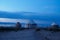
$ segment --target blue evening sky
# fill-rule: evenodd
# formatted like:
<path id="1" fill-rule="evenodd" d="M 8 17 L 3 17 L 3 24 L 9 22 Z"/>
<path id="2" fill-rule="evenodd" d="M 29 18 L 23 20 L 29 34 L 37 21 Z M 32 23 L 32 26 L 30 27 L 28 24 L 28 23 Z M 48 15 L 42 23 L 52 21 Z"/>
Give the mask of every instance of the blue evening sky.
<path id="1" fill-rule="evenodd" d="M 16 11 L 22 12 L 20 11 L 28 12 L 32 12 L 45 13 L 60 13 L 60 0 L 0 0 L 0 11 L 4 11 L 13 12 L 18 12 Z"/>
<path id="2" fill-rule="evenodd" d="M 50 21 L 51 24 L 51 20 L 52 22 L 55 21 L 56 22 L 58 21 L 59 24 L 60 24 L 60 19 L 59 18 L 60 18 L 60 0 L 0 0 L 0 22 L 7 22 L 10 21 L 10 22 L 17 22 L 17 21 L 21 21 L 21 22 L 27 22 L 27 21 L 17 20 L 19 17 L 20 19 L 40 19 L 36 22 L 40 24 L 41 23 L 41 24 L 46 24 L 47 23 L 48 25 L 49 21 Z M 12 19 L 12 20 L 6 18 L 16 18 L 16 19 Z M 6 12 L 9 12 L 9 13 L 7 13 L 5 14 L 5 13 L 1 13 L 3 12 L 6 11 Z M 10 12 L 13 12 L 13 13 L 10 13 Z M 13 14 L 14 12 L 15 14 Z M 19 13 L 19 14 L 16 14 Z M 22 16 L 22 15 L 24 15 Z M 43 20 L 41 21 L 41 20 Z M 1 11 L 2 11 L 2 12 Z M 15 12 L 16 12 L 16 13 Z M 41 14 L 42 14 L 42 15 Z"/>

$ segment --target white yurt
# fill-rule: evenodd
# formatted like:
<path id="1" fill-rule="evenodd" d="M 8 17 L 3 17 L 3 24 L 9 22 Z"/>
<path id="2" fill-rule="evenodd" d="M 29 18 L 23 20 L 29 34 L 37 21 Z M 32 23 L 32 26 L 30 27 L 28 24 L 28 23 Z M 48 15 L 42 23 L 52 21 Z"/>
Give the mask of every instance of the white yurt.
<path id="1" fill-rule="evenodd" d="M 60 26 L 55 22 L 54 21 L 51 25 L 52 28 L 58 28 Z"/>
<path id="2" fill-rule="evenodd" d="M 27 27 L 30 28 L 36 28 L 37 26 L 37 25 L 33 20 L 29 20 L 28 24 L 27 22 Z"/>

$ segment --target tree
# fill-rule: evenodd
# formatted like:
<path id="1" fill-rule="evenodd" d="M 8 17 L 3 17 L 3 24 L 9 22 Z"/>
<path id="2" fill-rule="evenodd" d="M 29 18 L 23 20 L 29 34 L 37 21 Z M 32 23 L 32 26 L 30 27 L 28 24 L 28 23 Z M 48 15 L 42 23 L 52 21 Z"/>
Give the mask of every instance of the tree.
<path id="1" fill-rule="evenodd" d="M 21 28 L 21 23 L 19 22 L 16 23 L 16 28 L 17 30 Z"/>

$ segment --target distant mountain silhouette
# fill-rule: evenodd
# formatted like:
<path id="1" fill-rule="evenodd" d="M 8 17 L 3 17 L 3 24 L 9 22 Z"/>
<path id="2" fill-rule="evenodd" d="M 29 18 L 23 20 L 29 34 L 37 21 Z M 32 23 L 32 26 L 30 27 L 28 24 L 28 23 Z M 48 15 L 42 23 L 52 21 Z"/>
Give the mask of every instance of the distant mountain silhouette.
<path id="1" fill-rule="evenodd" d="M 60 18 L 59 14 L 55 15 L 57 14 L 49 15 L 44 15 L 44 12 L 43 15 L 39 14 L 37 16 L 37 13 L 31 12 L 8 12 L 0 11 L 0 18 L 9 18 L 22 19 L 33 19 L 37 20 L 50 21 L 56 21 L 56 22 L 60 23 L 59 20 L 60 22 L 60 19 L 58 18 Z"/>
<path id="2" fill-rule="evenodd" d="M 28 18 L 28 19 L 52 19 L 57 17 L 59 18 L 60 16 L 57 15 L 57 16 L 56 15 L 55 16 L 54 15 L 52 16 L 52 15 L 45 15 L 43 14 L 42 16 L 40 12 L 39 14 L 38 13 L 34 13 L 34 12 L 3 12 L 3 11 L 0 11 L 0 16 L 1 18 Z M 38 14 L 38 15 L 37 15 Z"/>
<path id="3" fill-rule="evenodd" d="M 10 22 L 0 22 L 0 24 L 14 24 L 16 23 Z"/>

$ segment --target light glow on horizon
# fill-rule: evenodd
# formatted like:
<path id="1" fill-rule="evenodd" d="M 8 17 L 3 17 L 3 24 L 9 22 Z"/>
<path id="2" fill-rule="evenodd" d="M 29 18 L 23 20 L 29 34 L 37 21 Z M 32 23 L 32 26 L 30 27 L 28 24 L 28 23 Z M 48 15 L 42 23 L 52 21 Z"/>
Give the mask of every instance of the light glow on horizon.
<path id="1" fill-rule="evenodd" d="M 27 23 L 28 21 L 29 20 L 21 19 L 14 19 L 4 18 L 0 18 L 0 22 L 10 22 L 14 23 L 18 22 L 23 23 Z"/>

